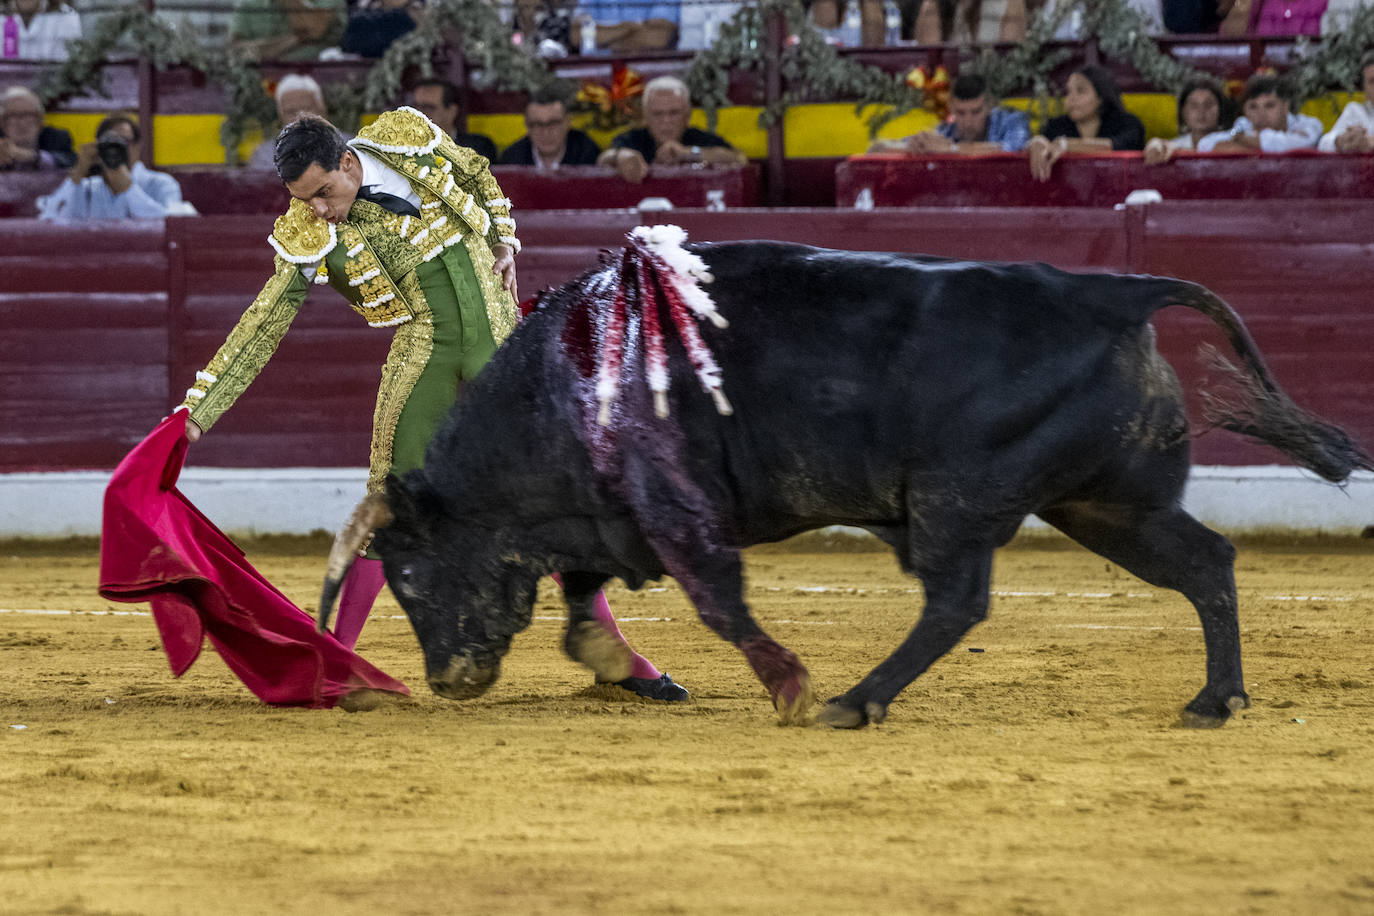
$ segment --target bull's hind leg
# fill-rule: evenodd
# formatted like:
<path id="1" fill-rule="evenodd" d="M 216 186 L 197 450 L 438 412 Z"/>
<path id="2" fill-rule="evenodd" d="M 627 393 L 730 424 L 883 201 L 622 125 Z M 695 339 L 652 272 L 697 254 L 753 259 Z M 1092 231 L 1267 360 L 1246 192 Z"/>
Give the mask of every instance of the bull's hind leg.
<path id="1" fill-rule="evenodd" d="M 856 728 L 883 721 L 889 703 L 910 683 L 953 647 L 977 623 L 986 618 L 993 553 L 987 549 L 973 549 L 961 554 L 943 557 L 940 562 L 916 570 L 925 588 L 926 604 L 919 621 L 898 649 L 848 692 L 831 700 L 820 714 L 820 721 L 833 727 Z"/>
<path id="2" fill-rule="evenodd" d="M 569 617 L 563 647 L 570 658 L 592 669 L 598 682 L 616 683 L 631 677 L 633 673 L 634 654 L 618 632 L 613 633 L 596 618 L 594 603 L 607 577 L 600 574 L 581 572 L 569 572 L 555 578 L 562 585 L 569 610 Z"/>
<path id="3" fill-rule="evenodd" d="M 1242 675 L 1239 630 L 1233 567 L 1235 552 L 1230 542 L 1177 507 L 1152 509 L 1098 504 L 1073 504 L 1043 511 L 1039 516 L 1087 548 L 1103 556 L 1152 585 L 1179 591 L 1195 606 L 1201 622 L 1206 650 L 1206 685 L 1184 709 L 1181 723 L 1190 727 L 1217 727 L 1235 711 L 1250 706 Z"/>

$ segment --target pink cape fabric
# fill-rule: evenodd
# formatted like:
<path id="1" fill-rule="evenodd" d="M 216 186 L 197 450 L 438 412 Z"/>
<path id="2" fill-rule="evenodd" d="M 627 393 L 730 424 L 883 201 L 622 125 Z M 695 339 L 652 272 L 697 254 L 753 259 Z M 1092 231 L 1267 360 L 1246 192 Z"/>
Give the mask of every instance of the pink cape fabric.
<path id="1" fill-rule="evenodd" d="M 327 708 L 352 691 L 365 688 L 408 694 L 407 686 L 382 672 L 326 633 L 317 633 L 313 619 L 279 592 L 248 563 L 242 551 L 175 488 L 187 450 L 186 412 L 179 409 L 152 431 L 117 467 L 104 494 L 99 593 L 111 601 L 149 602 L 174 675 L 179 678 L 197 659 L 206 636 L 226 664 L 258 698 L 271 705 Z"/>

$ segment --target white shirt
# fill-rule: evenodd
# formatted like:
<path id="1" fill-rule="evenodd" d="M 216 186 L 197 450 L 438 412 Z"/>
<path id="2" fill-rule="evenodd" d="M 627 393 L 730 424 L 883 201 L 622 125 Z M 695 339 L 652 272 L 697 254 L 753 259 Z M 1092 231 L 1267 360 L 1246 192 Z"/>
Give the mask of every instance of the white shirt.
<path id="1" fill-rule="evenodd" d="M 78 13 L 66 5 L 56 12 L 38 12 L 27 26 L 17 14 L 4 17 L 6 21 L 13 20 L 18 28 L 18 59 L 35 60 L 64 60 L 68 57 L 67 42 L 81 37 L 81 25 Z"/>
<path id="2" fill-rule="evenodd" d="M 1325 152 L 1336 152 L 1335 141 L 1349 127 L 1363 127 L 1369 135 L 1374 136 L 1374 103 L 1367 101 L 1363 103 L 1352 101 L 1346 105 L 1331 131 L 1322 136 L 1318 145 L 1318 149 Z"/>
<path id="3" fill-rule="evenodd" d="M 413 189 L 408 179 L 396 171 L 387 166 L 364 150 L 350 144 L 350 148 L 358 158 L 361 165 L 363 174 L 360 187 L 367 187 L 405 199 L 419 210 L 420 199 Z"/>
<path id="4" fill-rule="evenodd" d="M 126 219 L 162 219 L 171 210 L 181 210 L 182 196 L 179 183 L 170 175 L 148 169 L 140 161 L 131 166 L 132 185 L 124 192 L 116 195 L 100 175 L 87 177 L 78 184 L 67 178 L 52 194 L 37 200 L 40 219 L 60 221 Z"/>
<path id="5" fill-rule="evenodd" d="M 1260 151 L 1268 153 L 1280 153 L 1293 150 L 1315 148 L 1322 134 L 1322 123 L 1315 117 L 1289 112 L 1285 131 L 1266 129 L 1259 131 Z M 1246 117 L 1239 117 L 1231 129 L 1210 134 L 1199 140 L 1198 151 L 1209 152 L 1219 143 L 1235 139 L 1243 134 L 1255 134 L 1255 129 Z"/>

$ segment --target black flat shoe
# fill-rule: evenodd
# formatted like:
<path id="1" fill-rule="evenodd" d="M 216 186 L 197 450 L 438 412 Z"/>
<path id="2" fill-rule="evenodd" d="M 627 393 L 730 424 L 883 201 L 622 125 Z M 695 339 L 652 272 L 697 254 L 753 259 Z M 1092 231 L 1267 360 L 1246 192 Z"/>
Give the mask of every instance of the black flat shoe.
<path id="1" fill-rule="evenodd" d="M 686 701 L 690 695 L 688 690 L 673 681 L 668 673 L 664 673 L 657 679 L 631 677 L 615 683 L 615 685 L 647 699 L 669 702 L 679 702 Z"/>

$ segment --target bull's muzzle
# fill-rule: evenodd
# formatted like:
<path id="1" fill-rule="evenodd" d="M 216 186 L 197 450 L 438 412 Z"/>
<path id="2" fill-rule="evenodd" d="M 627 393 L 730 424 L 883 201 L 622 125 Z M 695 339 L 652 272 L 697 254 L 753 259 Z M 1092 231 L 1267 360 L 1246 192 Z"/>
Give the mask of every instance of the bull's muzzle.
<path id="1" fill-rule="evenodd" d="M 433 692 L 444 698 L 454 700 L 463 700 L 475 698 L 483 694 L 500 678 L 500 663 L 498 659 L 486 665 L 479 664 L 469 656 L 451 656 L 443 672 L 428 676 L 428 682 Z"/>

